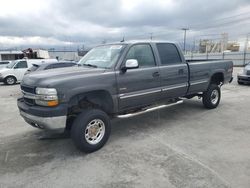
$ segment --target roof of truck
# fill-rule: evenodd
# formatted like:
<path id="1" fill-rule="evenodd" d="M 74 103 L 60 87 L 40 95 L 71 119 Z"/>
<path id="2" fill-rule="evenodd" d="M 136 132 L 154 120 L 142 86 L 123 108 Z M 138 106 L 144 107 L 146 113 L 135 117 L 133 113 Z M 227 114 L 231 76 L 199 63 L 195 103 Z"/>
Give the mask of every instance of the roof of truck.
<path id="1" fill-rule="evenodd" d="M 143 43 L 169 43 L 176 44 L 176 43 L 171 41 L 157 40 L 130 40 L 122 42 L 118 42 L 110 43 L 111 44 L 128 44 Z"/>

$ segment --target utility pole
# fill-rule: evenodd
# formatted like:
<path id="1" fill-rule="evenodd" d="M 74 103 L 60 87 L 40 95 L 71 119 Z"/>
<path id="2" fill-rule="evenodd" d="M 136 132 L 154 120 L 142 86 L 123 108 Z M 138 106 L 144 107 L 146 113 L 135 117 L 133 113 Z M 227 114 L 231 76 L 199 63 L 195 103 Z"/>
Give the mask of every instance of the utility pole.
<path id="1" fill-rule="evenodd" d="M 182 28 L 181 30 L 185 31 L 184 32 L 184 43 L 183 41 L 184 45 L 184 49 L 183 50 L 185 55 L 186 53 L 186 33 L 188 29 L 189 31 L 189 28 Z"/>
<path id="2" fill-rule="evenodd" d="M 153 33 L 150 33 L 150 40 L 154 39 L 153 38 Z"/>
<path id="3" fill-rule="evenodd" d="M 246 58 L 248 45 L 249 39 L 248 38 L 250 34 L 249 32 L 246 37 L 246 40 L 244 50 L 244 66 L 246 63 Z"/>

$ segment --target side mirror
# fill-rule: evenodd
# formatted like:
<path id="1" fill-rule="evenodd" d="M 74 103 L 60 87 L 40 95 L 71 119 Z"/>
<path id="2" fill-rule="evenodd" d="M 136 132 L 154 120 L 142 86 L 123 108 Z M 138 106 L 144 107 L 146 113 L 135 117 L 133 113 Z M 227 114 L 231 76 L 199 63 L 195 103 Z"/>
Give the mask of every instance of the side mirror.
<path id="1" fill-rule="evenodd" d="M 127 70 L 128 69 L 134 69 L 139 67 L 138 61 L 135 59 L 128 59 L 127 61 L 126 59 L 125 66 L 123 69 Z"/>

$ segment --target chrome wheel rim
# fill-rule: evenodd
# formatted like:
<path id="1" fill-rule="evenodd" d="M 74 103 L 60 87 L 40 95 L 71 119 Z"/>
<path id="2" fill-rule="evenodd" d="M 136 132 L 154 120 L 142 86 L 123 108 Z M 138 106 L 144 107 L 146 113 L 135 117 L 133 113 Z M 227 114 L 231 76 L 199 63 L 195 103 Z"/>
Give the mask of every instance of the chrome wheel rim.
<path id="1" fill-rule="evenodd" d="M 8 78 L 6 79 L 8 80 L 6 80 L 9 85 L 15 84 L 13 83 L 15 82 L 14 78 L 10 77 Z"/>
<path id="2" fill-rule="evenodd" d="M 219 94 L 218 90 L 213 90 L 211 94 L 211 101 L 213 105 L 214 103 L 214 105 L 218 102 L 219 98 Z"/>
<path id="3" fill-rule="evenodd" d="M 92 145 L 98 144 L 102 139 L 104 137 L 105 131 L 105 125 L 103 121 L 99 119 L 93 119 L 95 120 L 91 120 L 88 124 L 85 130 L 85 138 L 88 143 Z"/>

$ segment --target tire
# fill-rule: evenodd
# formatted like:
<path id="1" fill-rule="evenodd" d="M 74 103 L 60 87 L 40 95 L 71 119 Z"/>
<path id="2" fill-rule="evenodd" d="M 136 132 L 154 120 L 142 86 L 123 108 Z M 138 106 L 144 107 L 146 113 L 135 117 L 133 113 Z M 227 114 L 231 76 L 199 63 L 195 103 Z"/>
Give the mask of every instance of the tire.
<path id="1" fill-rule="evenodd" d="M 107 141 L 110 135 L 111 129 L 111 125 L 109 117 L 104 111 L 97 109 L 87 109 L 77 116 L 77 117 L 73 123 L 71 130 L 71 138 L 76 147 L 80 150 L 87 153 L 93 152 L 103 147 Z M 91 138 L 94 137 L 96 138 Z"/>
<path id="2" fill-rule="evenodd" d="M 215 84 L 211 84 L 208 88 L 206 92 L 203 93 L 202 99 L 204 107 L 208 109 L 213 109 L 217 107 L 219 105 L 221 97 L 221 93 L 220 88 L 219 86 Z"/>
<path id="3" fill-rule="evenodd" d="M 17 81 L 15 77 L 13 76 L 8 76 L 4 79 L 4 83 L 7 85 L 12 85 L 16 84 L 16 80 Z"/>
<path id="4" fill-rule="evenodd" d="M 239 86 L 240 85 L 243 85 L 243 82 L 238 81 Z"/>

